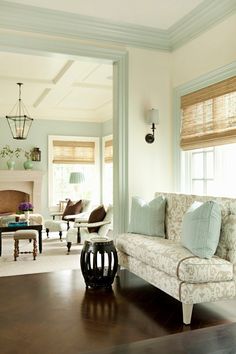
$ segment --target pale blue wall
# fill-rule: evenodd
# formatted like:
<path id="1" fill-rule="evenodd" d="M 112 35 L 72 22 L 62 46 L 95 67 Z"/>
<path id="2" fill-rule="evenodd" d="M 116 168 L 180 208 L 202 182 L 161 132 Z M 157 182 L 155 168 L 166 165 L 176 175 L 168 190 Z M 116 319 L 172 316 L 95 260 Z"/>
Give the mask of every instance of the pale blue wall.
<path id="1" fill-rule="evenodd" d="M 102 136 L 106 136 L 112 134 L 113 130 L 113 120 L 109 120 L 105 122 L 102 125 Z"/>
<path id="2" fill-rule="evenodd" d="M 45 172 L 43 180 L 42 197 L 42 214 L 47 218 L 49 214 L 48 207 L 48 176 L 47 172 L 48 168 L 48 135 L 84 136 L 93 137 L 101 137 L 104 135 L 103 130 L 108 134 L 112 133 L 112 123 L 96 123 L 74 122 L 68 122 L 53 120 L 34 120 L 27 139 L 22 141 L 12 139 L 10 131 L 6 119 L 2 118 L 0 122 L 0 148 L 7 144 L 14 148 L 19 147 L 25 150 L 29 150 L 33 147 L 39 147 L 41 151 L 41 162 L 34 162 L 33 170 L 41 170 Z M 16 159 L 16 164 L 15 169 L 22 170 L 25 158 L 22 154 L 22 158 Z M 7 168 L 6 163 L 7 159 L 0 158 L 0 171 Z"/>

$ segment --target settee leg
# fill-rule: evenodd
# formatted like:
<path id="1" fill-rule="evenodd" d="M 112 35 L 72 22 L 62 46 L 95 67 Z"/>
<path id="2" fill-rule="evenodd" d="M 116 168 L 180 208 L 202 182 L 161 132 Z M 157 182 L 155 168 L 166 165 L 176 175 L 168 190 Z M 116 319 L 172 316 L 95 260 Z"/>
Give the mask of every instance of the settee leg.
<path id="1" fill-rule="evenodd" d="M 184 324 L 189 325 L 191 323 L 191 319 L 193 307 L 193 304 L 188 304 L 182 303 L 183 318 L 183 322 Z"/>
<path id="2" fill-rule="evenodd" d="M 72 242 L 67 242 L 67 246 L 68 250 L 67 254 L 70 254 L 70 250 L 71 248 Z"/>

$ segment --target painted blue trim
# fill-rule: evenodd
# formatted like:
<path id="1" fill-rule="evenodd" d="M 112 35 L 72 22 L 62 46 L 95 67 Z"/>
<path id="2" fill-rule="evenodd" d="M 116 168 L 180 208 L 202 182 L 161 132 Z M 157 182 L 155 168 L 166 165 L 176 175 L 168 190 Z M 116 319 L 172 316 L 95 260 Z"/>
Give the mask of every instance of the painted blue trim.
<path id="1" fill-rule="evenodd" d="M 114 234 L 126 231 L 128 220 L 128 150 L 127 146 L 128 140 L 128 52 L 125 50 L 117 50 L 113 48 L 104 48 L 100 46 L 83 44 L 78 41 L 71 41 L 64 38 L 36 36 L 29 36 L 26 34 L 12 32 L 0 37 L 0 51 L 4 51 L 43 55 L 47 56 L 54 55 L 62 55 L 71 58 L 80 58 L 85 57 L 85 60 L 91 60 L 96 59 L 96 61 L 115 63 L 117 74 L 113 81 L 115 93 L 114 100 L 114 115 L 113 120 L 114 124 L 113 128 L 114 144 L 114 180 L 116 184 L 114 184 Z"/>
<path id="2" fill-rule="evenodd" d="M 22 31 L 32 33 L 38 33 L 47 35 L 60 36 L 65 38 L 76 39 L 96 40 L 102 43 L 108 43 L 118 45 L 123 45 L 167 51 L 173 50 L 183 45 L 236 11 L 236 0 L 205 0 L 192 11 L 183 18 L 168 29 L 164 30 L 156 28 L 98 19 L 93 17 L 55 10 L 46 9 L 34 6 L 25 5 L 9 2 L 4 0 L 0 0 L 0 28 L 6 30 Z"/>
<path id="3" fill-rule="evenodd" d="M 169 44 L 172 50 L 176 49 L 180 47 L 191 40 L 212 27 L 218 23 L 231 14 L 235 13 L 236 9 L 236 0 L 206 0 L 201 3 L 193 10 L 185 16 L 175 24 L 169 28 L 170 42 Z"/>
<path id="4" fill-rule="evenodd" d="M 236 61 L 210 72 L 195 79 L 189 82 L 174 88 L 173 95 L 173 127 L 174 131 L 173 138 L 173 148 L 174 174 L 175 178 L 174 185 L 174 189 L 176 192 L 180 192 L 180 188 L 181 170 L 181 153 L 179 140 L 180 138 L 181 116 L 180 107 L 180 102 L 181 96 L 195 91 L 236 75 Z"/>

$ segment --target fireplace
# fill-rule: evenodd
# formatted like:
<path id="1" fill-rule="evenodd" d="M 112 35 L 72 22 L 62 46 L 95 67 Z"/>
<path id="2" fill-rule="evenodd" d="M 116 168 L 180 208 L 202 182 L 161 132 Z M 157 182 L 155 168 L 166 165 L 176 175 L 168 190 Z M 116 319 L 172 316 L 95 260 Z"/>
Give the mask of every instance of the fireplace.
<path id="1" fill-rule="evenodd" d="M 21 202 L 28 201 L 30 200 L 30 198 L 29 194 L 20 191 L 12 190 L 2 190 L 4 191 L 0 191 L 0 214 L 11 213 L 9 214 L 15 213 L 18 209 L 18 207 Z"/>
<path id="2" fill-rule="evenodd" d="M 23 201 L 29 201 L 33 203 L 34 209 L 34 213 L 41 213 L 41 205 L 42 183 L 43 171 L 15 170 L 0 170 L 0 213 L 4 213 L 13 212 L 17 211 L 19 203 Z"/>

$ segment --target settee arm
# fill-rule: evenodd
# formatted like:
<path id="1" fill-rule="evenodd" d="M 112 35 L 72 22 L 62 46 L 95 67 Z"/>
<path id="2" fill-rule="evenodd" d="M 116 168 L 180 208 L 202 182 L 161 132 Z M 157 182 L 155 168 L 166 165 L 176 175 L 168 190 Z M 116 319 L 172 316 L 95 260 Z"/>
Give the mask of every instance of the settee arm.
<path id="1" fill-rule="evenodd" d="M 75 227 L 81 227 L 79 228 L 83 227 L 81 228 L 88 227 L 86 228 L 100 227 L 104 225 L 109 224 L 112 222 L 110 221 L 99 221 L 101 222 L 87 223 L 79 223 L 75 222 Z"/>
<path id="2" fill-rule="evenodd" d="M 64 219 L 70 221 L 72 219 L 76 220 L 74 221 L 76 222 L 78 221 L 79 223 L 81 219 L 82 222 L 87 222 L 89 217 L 89 213 L 86 212 L 82 213 L 84 212 L 77 214 L 73 214 L 64 216 Z"/>

